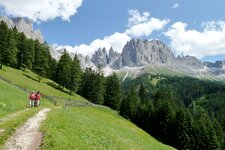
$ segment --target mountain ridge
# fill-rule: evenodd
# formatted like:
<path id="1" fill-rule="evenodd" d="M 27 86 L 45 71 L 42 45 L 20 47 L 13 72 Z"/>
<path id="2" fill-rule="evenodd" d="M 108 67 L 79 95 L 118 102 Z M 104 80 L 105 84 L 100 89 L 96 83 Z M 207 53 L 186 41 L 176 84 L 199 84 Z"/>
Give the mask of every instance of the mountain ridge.
<path id="1" fill-rule="evenodd" d="M 107 51 L 106 48 L 100 48 L 93 54 L 91 58 L 88 56 L 81 56 L 81 53 L 79 58 L 82 63 L 81 64 L 82 68 L 90 67 L 94 69 L 98 67 L 102 68 L 105 74 L 110 75 L 113 71 L 118 73 L 122 72 L 126 72 L 129 70 L 133 70 L 132 76 L 136 76 L 144 73 L 148 73 L 150 68 L 153 68 L 153 70 L 151 69 L 150 70 L 158 73 L 157 69 L 166 69 L 167 71 L 171 70 L 171 72 L 176 72 L 179 74 L 185 74 L 188 76 L 211 79 L 220 80 L 225 80 L 225 60 L 217 61 L 215 63 L 209 62 L 203 62 L 195 57 L 187 55 L 188 56 L 175 56 L 170 48 L 160 40 L 151 40 L 151 41 L 140 39 L 132 39 L 126 43 L 121 54 L 117 53 L 112 47 Z M 71 53 L 69 54 L 73 57 L 75 54 Z"/>

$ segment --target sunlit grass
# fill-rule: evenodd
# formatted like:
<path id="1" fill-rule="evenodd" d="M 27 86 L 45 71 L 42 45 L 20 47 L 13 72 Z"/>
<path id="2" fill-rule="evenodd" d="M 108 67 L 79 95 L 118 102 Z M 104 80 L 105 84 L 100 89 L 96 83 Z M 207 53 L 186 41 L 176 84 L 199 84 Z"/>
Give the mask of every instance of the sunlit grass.
<path id="1" fill-rule="evenodd" d="M 45 133 L 45 137 L 41 149 L 45 150 L 46 149 L 85 149 L 123 149 L 135 149 L 133 150 L 142 149 L 150 150 L 161 149 L 174 149 L 157 141 L 148 134 L 139 128 L 129 121 L 126 120 L 118 115 L 113 111 L 109 109 L 103 108 L 84 107 L 80 108 L 79 107 L 75 107 L 70 109 L 53 109 L 48 115 L 48 119 L 44 123 L 41 130 Z"/>

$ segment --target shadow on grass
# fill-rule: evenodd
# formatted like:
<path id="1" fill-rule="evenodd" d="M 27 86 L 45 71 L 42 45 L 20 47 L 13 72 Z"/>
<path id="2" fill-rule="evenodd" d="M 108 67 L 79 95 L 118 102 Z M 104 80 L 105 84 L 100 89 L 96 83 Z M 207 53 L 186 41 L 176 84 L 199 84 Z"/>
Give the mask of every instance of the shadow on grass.
<path id="1" fill-rule="evenodd" d="M 37 82 L 40 82 L 38 80 L 24 73 L 23 74 L 23 75 Z"/>
<path id="2" fill-rule="evenodd" d="M 64 88 L 60 87 L 54 83 L 52 82 L 45 82 L 46 84 L 58 90 L 60 90 L 60 91 L 65 93 L 71 95 L 69 91 L 66 91 L 62 89 Z"/>

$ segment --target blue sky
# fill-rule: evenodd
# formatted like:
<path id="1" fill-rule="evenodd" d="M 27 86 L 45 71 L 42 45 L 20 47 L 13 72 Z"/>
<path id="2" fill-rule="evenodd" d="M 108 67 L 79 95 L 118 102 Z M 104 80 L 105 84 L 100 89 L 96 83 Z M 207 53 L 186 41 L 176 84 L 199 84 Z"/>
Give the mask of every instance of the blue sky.
<path id="1" fill-rule="evenodd" d="M 57 47 L 65 47 L 70 51 L 78 51 L 79 53 L 91 55 L 98 47 L 112 47 L 120 53 L 124 44 L 131 38 L 158 39 L 167 44 L 172 50 L 176 54 L 193 55 L 201 59 L 211 61 L 219 59 L 225 59 L 225 12 L 224 8 L 225 4 L 225 0 L 204 1 L 206 0 L 118 0 L 45 0 L 41 1 L 37 0 L 33 0 L 32 3 L 28 0 L 0 0 L 1 15 L 27 17 L 35 21 L 34 28 L 40 29 L 45 39 L 49 44 L 53 44 Z"/>

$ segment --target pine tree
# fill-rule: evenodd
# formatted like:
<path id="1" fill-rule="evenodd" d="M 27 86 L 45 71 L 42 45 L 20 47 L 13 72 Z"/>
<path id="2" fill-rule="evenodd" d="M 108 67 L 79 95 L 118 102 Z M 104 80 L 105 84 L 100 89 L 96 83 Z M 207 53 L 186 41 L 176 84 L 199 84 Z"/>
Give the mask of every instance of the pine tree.
<path id="1" fill-rule="evenodd" d="M 141 101 L 143 102 L 147 100 L 147 93 L 146 88 L 145 88 L 143 83 L 142 83 L 139 90 L 139 96 Z"/>
<path id="2" fill-rule="evenodd" d="M 94 79 L 93 77 L 92 82 L 94 82 L 94 86 L 95 85 L 92 90 L 93 90 L 93 97 L 91 98 L 92 102 L 96 103 L 97 104 L 102 104 L 104 103 L 104 99 L 105 85 L 105 79 L 104 77 L 101 69 L 99 69 L 97 73 L 96 71 L 94 74 Z"/>
<path id="3" fill-rule="evenodd" d="M 24 65 L 25 63 L 25 68 L 32 69 L 32 62 L 34 61 L 35 45 L 33 40 L 31 39 L 27 39 L 25 40 L 25 44 L 24 51 L 25 49 L 24 53 L 25 59 Z M 47 56 L 46 51 L 46 49 L 43 44 L 43 48 L 45 52 L 43 53 L 45 53 L 45 57 Z"/>
<path id="4" fill-rule="evenodd" d="M 47 65 L 48 63 L 46 70 L 46 77 L 50 79 L 53 79 L 53 73 L 55 72 L 57 65 L 57 64 L 56 60 L 53 59 L 50 53 L 50 49 L 49 46 L 46 45 L 45 48 L 46 46 L 46 51 Z"/>
<path id="5" fill-rule="evenodd" d="M 132 117 L 131 116 L 130 113 L 131 115 L 130 109 L 131 111 L 130 100 L 131 98 L 129 94 L 127 97 L 123 98 L 122 103 L 121 101 L 120 111 L 120 115 L 123 116 L 123 117 L 128 119 Z"/>
<path id="6" fill-rule="evenodd" d="M 151 127 L 152 122 L 154 122 L 153 116 L 154 112 L 154 108 L 153 104 L 150 100 L 148 101 L 147 101 L 143 103 L 140 104 L 137 110 L 136 119 L 137 117 L 137 122 L 136 122 L 138 126 L 145 130 L 145 131 L 150 132 L 152 128 Z"/>
<path id="7" fill-rule="evenodd" d="M 0 33 L 1 34 L 0 38 L 4 38 L 2 39 L 0 39 L 0 47 L 2 44 L 1 51 L 1 62 L 6 65 L 9 66 L 15 67 L 17 63 L 17 55 L 18 51 L 17 46 L 17 32 L 14 28 L 13 30 L 9 29 L 5 23 L 3 22 L 1 22 Z"/>
<path id="8" fill-rule="evenodd" d="M 173 127 L 174 133 L 174 138 L 172 143 L 171 144 L 177 148 L 180 149 L 194 149 L 195 145 L 194 147 L 195 140 L 194 142 L 193 127 L 193 120 L 189 112 L 184 109 L 183 109 L 176 111 L 176 116 L 174 120 L 174 129 Z"/>
<path id="9" fill-rule="evenodd" d="M 104 99 L 104 105 L 111 107 L 112 109 L 119 110 L 121 101 L 120 98 L 120 87 L 118 78 L 116 74 L 117 73 L 113 73 L 111 76 L 107 77 L 106 82 L 105 92 Z"/>
<path id="10" fill-rule="evenodd" d="M 104 83 L 104 78 L 103 74 L 100 73 L 101 71 L 96 72 L 90 68 L 86 68 L 86 69 L 82 77 L 81 85 L 79 90 L 78 93 L 87 99 L 94 103 L 99 104 L 103 104 L 104 100 L 104 88 L 105 90 Z"/>
<path id="11" fill-rule="evenodd" d="M 63 55 L 61 57 L 58 63 L 56 73 L 56 82 L 60 85 L 58 86 L 64 87 L 68 87 L 70 78 L 69 77 L 70 64 L 72 63 L 72 60 L 68 53 L 65 51 L 67 50 L 65 50 Z"/>
<path id="12" fill-rule="evenodd" d="M 18 34 L 18 42 L 17 46 L 18 50 L 17 60 L 18 64 L 17 62 L 17 68 L 20 69 L 22 68 L 25 69 L 25 50 L 26 52 L 25 43 L 26 38 L 24 34 L 25 33 L 22 33 Z"/>
<path id="13" fill-rule="evenodd" d="M 78 57 L 76 54 L 70 66 L 69 78 L 71 79 L 69 81 L 69 85 L 68 90 L 69 88 L 71 94 L 72 91 L 77 92 L 78 89 L 80 85 L 80 82 L 82 73 L 79 60 L 78 61 Z"/>
<path id="14" fill-rule="evenodd" d="M 137 114 L 140 103 L 140 99 L 136 92 L 134 87 L 132 87 L 127 97 L 128 98 L 123 99 L 122 103 L 121 104 L 120 110 L 120 114 L 126 118 L 130 118 L 132 121 L 137 122 L 138 122 L 137 117 L 138 119 L 137 115 L 139 114 Z"/>
<path id="15" fill-rule="evenodd" d="M 5 22 L 1 21 L 0 24 L 0 69 L 2 69 L 2 65 L 4 64 L 5 58 L 8 54 L 8 43 L 9 45 L 8 40 L 9 42 L 8 38 L 8 35 L 9 31 L 7 30 L 9 30 Z"/>
<path id="16" fill-rule="evenodd" d="M 92 86 L 94 86 L 92 80 L 91 82 L 92 77 L 91 77 L 93 73 L 93 70 L 90 68 L 86 68 L 84 73 L 81 79 L 81 83 L 80 88 L 78 91 L 78 95 L 79 94 L 87 99 L 89 99 L 90 101 L 91 93 Z"/>
<path id="17" fill-rule="evenodd" d="M 56 77 L 57 63 L 56 59 L 52 58 L 51 58 L 49 62 L 49 66 L 50 70 L 48 76 L 48 77 L 54 81 L 56 81 Z"/>
<path id="18" fill-rule="evenodd" d="M 40 82 L 43 76 L 44 78 L 46 75 L 46 71 L 47 69 L 45 68 L 48 68 L 47 55 L 46 46 L 42 44 L 37 44 L 35 50 L 35 54 L 34 59 L 35 57 L 33 64 L 33 69 L 36 74 L 37 72 L 38 78 L 38 82 Z"/>
<path id="19" fill-rule="evenodd" d="M 16 29 L 12 29 L 14 30 L 10 30 L 9 35 L 9 41 L 8 50 L 7 50 L 9 53 L 6 58 L 6 60 L 8 60 L 9 65 L 12 67 L 16 67 L 17 65 L 17 56 L 18 52 L 17 45 L 17 33 L 18 35 L 17 31 L 13 31 Z"/>
<path id="20" fill-rule="evenodd" d="M 216 149 L 220 149 L 220 147 L 218 139 L 216 135 L 215 129 L 213 128 L 212 123 L 207 113 L 200 107 L 197 107 L 199 108 L 195 110 L 196 116 L 194 130 L 195 145 L 195 149 L 199 150 L 202 149 L 212 149 L 212 150 Z"/>
<path id="21" fill-rule="evenodd" d="M 156 98 L 154 101 L 154 106 L 155 110 L 154 117 L 154 123 L 153 127 L 154 129 L 153 134 L 162 139 L 162 141 L 168 144 L 171 143 L 171 139 L 173 139 L 173 132 L 172 134 L 173 129 L 172 128 L 174 124 L 175 110 L 173 103 L 172 104 L 173 100 L 172 97 L 169 92 L 162 89 L 159 89 L 156 94 L 155 96 Z"/>

